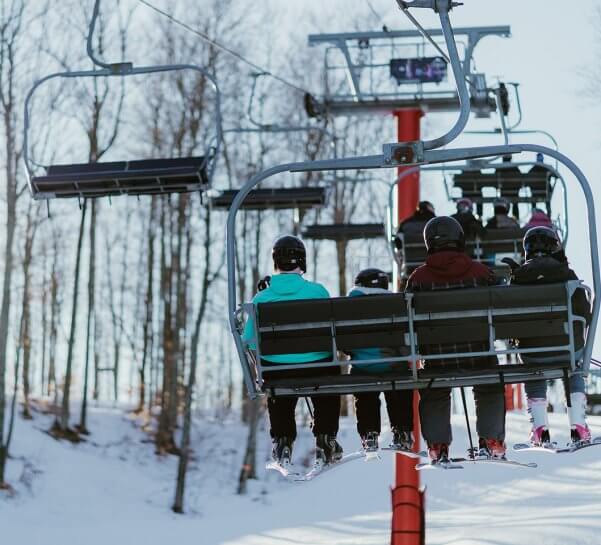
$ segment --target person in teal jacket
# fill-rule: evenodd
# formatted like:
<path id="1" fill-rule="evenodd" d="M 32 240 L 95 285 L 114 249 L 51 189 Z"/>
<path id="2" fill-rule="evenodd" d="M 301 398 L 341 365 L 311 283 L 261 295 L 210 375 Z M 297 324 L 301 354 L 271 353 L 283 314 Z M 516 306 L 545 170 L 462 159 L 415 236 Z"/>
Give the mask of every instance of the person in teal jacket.
<path id="1" fill-rule="evenodd" d="M 264 288 L 253 299 L 253 304 L 291 300 L 329 298 L 329 293 L 323 285 L 303 279 L 303 275 L 306 271 L 306 250 L 303 243 L 298 237 L 287 235 L 279 238 L 274 244 L 272 255 L 274 267 L 274 274 L 268 282 L 266 278 L 259 283 L 259 289 Z M 336 440 L 340 409 L 340 396 L 316 396 L 312 398 L 314 409 L 313 433 L 316 439 L 316 458 L 326 464 L 338 461 L 342 456 L 342 448 Z M 289 463 L 296 434 L 295 410 L 298 397 L 269 397 L 267 402 L 273 446 L 272 455 L 275 461 L 284 465 Z M 262 364 L 265 370 L 271 365 L 292 364 L 331 361 L 333 355 L 329 352 L 308 352 L 299 354 L 287 354 L 262 356 Z M 295 369 L 288 371 L 264 371 L 264 378 L 302 377 L 340 373 L 340 368 L 331 368 Z M 257 348 L 252 341 L 254 326 L 253 320 L 249 319 L 246 324 L 243 339 L 251 349 Z"/>
<path id="2" fill-rule="evenodd" d="M 413 390 L 396 390 L 384 392 L 389 419 L 393 435 L 391 447 L 400 450 L 410 450 L 413 444 L 412 430 L 413 426 Z M 357 430 L 361 438 L 362 445 L 365 451 L 374 451 L 378 449 L 378 441 L 381 428 L 380 405 L 380 392 L 366 392 L 354 394 L 357 423 Z M 365 296 L 390 293 L 388 289 L 389 282 L 388 275 L 380 269 L 371 268 L 360 271 L 354 280 L 354 286 L 349 293 L 349 297 Z M 352 365 L 351 374 L 360 373 L 385 373 L 393 370 L 390 364 L 381 363 L 361 364 L 360 360 L 382 359 L 385 355 L 382 349 L 374 347 L 353 350 L 351 354 Z"/>

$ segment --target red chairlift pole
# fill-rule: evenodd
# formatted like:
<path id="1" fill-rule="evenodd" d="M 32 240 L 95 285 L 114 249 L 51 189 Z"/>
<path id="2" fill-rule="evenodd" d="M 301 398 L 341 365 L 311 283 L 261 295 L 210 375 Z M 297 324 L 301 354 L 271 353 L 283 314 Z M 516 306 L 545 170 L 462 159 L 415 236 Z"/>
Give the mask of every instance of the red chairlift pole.
<path id="1" fill-rule="evenodd" d="M 425 544 L 424 494 L 420 487 L 419 472 L 415 469 L 416 459 L 397 453 L 395 457 L 395 485 L 392 491 L 392 510 L 391 545 L 421 545 Z M 420 200 L 419 171 L 405 177 L 397 187 L 398 223 L 402 221 L 413 214 Z M 398 142 L 416 141 L 420 139 L 420 121 L 424 114 L 419 108 L 410 110 L 400 110 L 393 112 L 397 122 Z M 415 441 L 413 449 L 416 453 L 420 451 L 420 425 L 418 408 L 419 396 L 416 390 L 414 394 L 414 422 L 413 426 Z M 398 173 L 401 173 L 409 167 L 399 167 Z"/>

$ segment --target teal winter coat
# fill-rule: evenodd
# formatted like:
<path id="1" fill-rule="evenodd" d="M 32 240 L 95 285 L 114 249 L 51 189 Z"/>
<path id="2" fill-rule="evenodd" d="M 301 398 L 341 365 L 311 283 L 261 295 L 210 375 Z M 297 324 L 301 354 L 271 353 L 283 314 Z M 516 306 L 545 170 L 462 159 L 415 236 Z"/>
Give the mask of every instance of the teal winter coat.
<path id="1" fill-rule="evenodd" d="M 256 305 L 262 303 L 292 300 L 329 298 L 329 294 L 325 287 L 320 284 L 306 280 L 298 273 L 281 273 L 272 276 L 270 286 L 264 290 L 256 294 L 252 302 Z M 306 352 L 308 353 L 261 356 L 264 361 L 280 364 L 287 364 L 306 363 L 331 358 L 331 352 Z M 250 317 L 246 323 L 243 335 L 243 340 L 249 343 L 250 348 L 256 349 L 255 344 L 250 340 L 253 338 L 254 320 Z"/>

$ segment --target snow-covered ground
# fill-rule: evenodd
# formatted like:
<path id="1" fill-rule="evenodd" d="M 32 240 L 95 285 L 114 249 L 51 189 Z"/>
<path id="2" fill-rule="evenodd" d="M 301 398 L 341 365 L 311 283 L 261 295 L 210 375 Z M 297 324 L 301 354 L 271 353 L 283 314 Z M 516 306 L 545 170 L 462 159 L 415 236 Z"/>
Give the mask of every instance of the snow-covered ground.
<path id="1" fill-rule="evenodd" d="M 119 410 L 93 409 L 90 416 L 91 435 L 87 443 L 78 445 L 55 441 L 43 432 L 50 424 L 49 417 L 36 414 L 33 423 L 19 421 L 8 475 L 17 492 L 13 497 L 0 496 L 0 544 L 7 545 L 117 545 L 135 543 L 162 545 L 170 543 L 209 545 L 384 545 L 390 542 L 390 488 L 393 478 L 393 455 L 385 451 L 380 462 L 354 461 L 332 470 L 310 483 L 284 483 L 278 474 L 261 472 L 259 480 L 251 482 L 247 496 L 236 496 L 235 488 L 246 436 L 244 427 L 236 422 L 199 422 L 195 428 L 194 445 L 197 455 L 191 467 L 187 491 L 187 515 L 175 515 L 169 509 L 173 495 L 176 458 L 156 458 L 145 434 Z M 567 456 L 544 453 L 509 453 L 515 459 L 538 462 L 537 470 L 486 465 L 473 466 L 460 471 L 428 471 L 421 474 L 427 489 L 427 545 L 513 545 L 531 543 L 550 545 L 598 545 L 601 541 L 601 447 L 593 447 Z M 508 415 L 508 442 L 524 440 L 528 427 L 526 415 L 514 413 Z M 462 455 L 467 444 L 463 418 L 454 416 L 455 439 L 451 454 Z M 341 441 L 347 452 L 355 450 L 359 444 L 350 419 L 342 421 Z M 550 415 L 555 439 L 567 441 L 565 414 Z M 310 437 L 306 429 L 300 436 L 294 458 L 309 461 Z M 259 464 L 263 467 L 269 446 L 266 433 L 261 432 Z M 591 419 L 594 434 L 601 435 L 601 416 Z"/>

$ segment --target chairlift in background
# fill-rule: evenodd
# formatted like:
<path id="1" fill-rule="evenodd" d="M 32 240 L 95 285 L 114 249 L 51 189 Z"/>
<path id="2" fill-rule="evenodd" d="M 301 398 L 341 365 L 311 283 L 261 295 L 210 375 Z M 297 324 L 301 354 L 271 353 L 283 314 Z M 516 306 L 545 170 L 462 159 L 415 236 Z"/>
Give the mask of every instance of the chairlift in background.
<path id="1" fill-rule="evenodd" d="M 96 0 L 87 38 L 87 54 L 97 68 L 90 70 L 57 72 L 44 77 L 36 82 L 27 95 L 24 107 L 24 136 L 23 155 L 29 189 L 34 199 L 73 198 L 82 199 L 121 195 L 148 195 L 204 191 L 210 186 L 222 138 L 220 103 L 220 92 L 215 78 L 203 67 L 191 64 L 175 64 L 134 67 L 131 62 L 105 63 L 95 57 L 92 47 L 92 40 L 96 21 L 99 12 L 100 0 Z M 215 130 L 214 145 L 207 146 L 202 155 L 180 158 L 158 158 L 113 162 L 96 162 L 73 164 L 40 165 L 30 156 L 29 135 L 31 123 L 31 106 L 34 94 L 40 86 L 53 79 L 92 78 L 114 78 L 161 73 L 170 73 L 176 71 L 193 71 L 205 77 L 215 94 L 213 120 Z"/>

